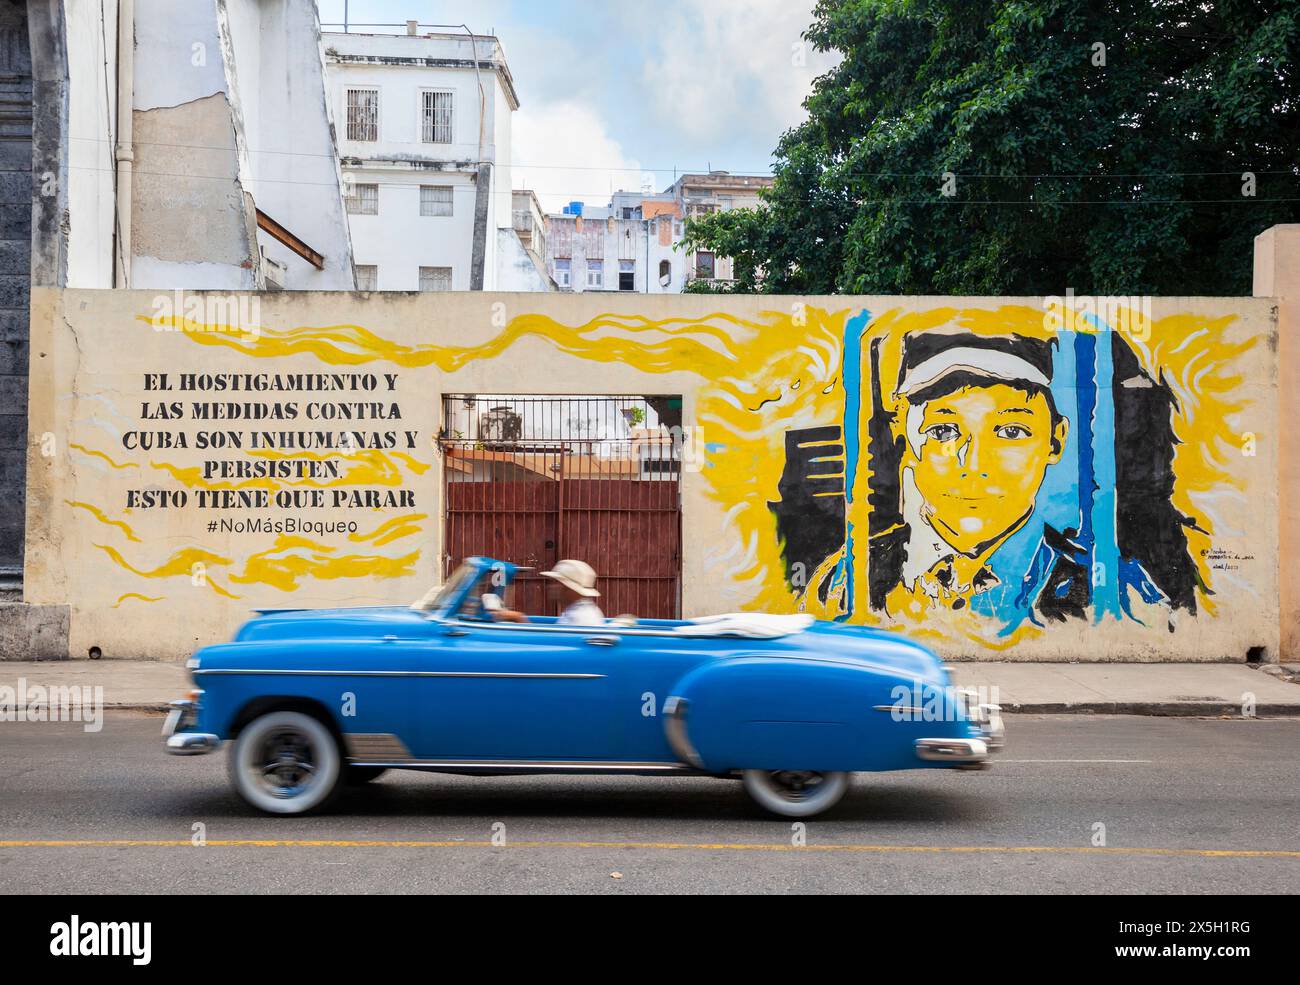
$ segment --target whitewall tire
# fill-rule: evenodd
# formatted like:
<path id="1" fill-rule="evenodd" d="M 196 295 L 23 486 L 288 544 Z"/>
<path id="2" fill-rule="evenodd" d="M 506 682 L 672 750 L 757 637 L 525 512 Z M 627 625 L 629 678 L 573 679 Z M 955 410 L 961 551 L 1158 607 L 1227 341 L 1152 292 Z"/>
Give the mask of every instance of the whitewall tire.
<path id="1" fill-rule="evenodd" d="M 231 750 L 230 771 L 236 791 L 251 806 L 266 813 L 280 815 L 298 815 L 322 807 L 338 792 L 343 776 L 343 764 L 338 744 L 328 728 L 314 717 L 299 712 L 277 711 L 260 716 L 241 731 Z"/>
<path id="2" fill-rule="evenodd" d="M 785 817 L 810 817 L 831 808 L 842 798 L 849 785 L 849 774 L 844 772 L 745 770 L 743 774 L 744 787 L 753 800 L 769 812 Z"/>

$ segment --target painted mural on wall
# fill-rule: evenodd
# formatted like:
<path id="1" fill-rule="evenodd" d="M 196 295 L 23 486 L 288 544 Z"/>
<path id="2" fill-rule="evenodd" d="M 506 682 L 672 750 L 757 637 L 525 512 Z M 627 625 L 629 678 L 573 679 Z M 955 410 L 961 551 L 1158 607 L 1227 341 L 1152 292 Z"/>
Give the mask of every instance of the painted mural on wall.
<path id="1" fill-rule="evenodd" d="M 438 538 L 437 393 L 465 390 L 461 372 L 510 360 L 516 380 L 546 351 L 551 369 L 529 389 L 567 392 L 597 364 L 634 369 L 633 387 L 662 374 L 695 381 L 686 427 L 696 441 L 686 509 L 707 512 L 709 537 L 687 541 L 684 608 L 800 610 L 825 618 L 901 629 L 959 651 L 1005 650 L 1022 641 L 1101 626 L 1179 632 L 1259 603 L 1273 585 L 1267 559 L 1254 557 L 1245 466 L 1269 417 L 1251 417 L 1263 335 L 1241 329 L 1236 315 L 1191 310 L 1154 317 L 1139 305 L 1100 312 L 1073 304 L 819 306 L 796 299 L 763 299 L 725 310 L 661 317 L 607 312 L 569 321 L 528 311 L 471 332 L 414 332 L 384 324 L 259 324 L 253 333 L 183 314 L 135 316 L 141 342 L 110 389 L 95 393 L 92 382 L 54 384 L 71 401 L 68 480 L 37 498 L 66 513 L 50 525 L 81 524 L 110 575 L 112 606 L 188 601 L 196 564 L 205 572 L 199 589 L 243 614 L 249 605 L 293 605 L 300 598 L 411 600 L 435 576 Z M 29 553 L 29 583 L 35 588 L 65 576 L 42 580 Z"/>
<path id="2" fill-rule="evenodd" d="M 764 375 L 772 396 L 750 412 L 767 418 L 783 404 L 789 412 L 770 509 L 783 584 L 763 578 L 769 604 L 788 592 L 801 608 L 829 618 L 902 627 L 935 637 L 1000 648 L 1068 623 L 1078 627 L 1108 620 L 1176 630 L 1180 623 L 1216 611 L 1219 590 L 1249 597 L 1250 585 L 1232 573 L 1255 560 L 1215 548 L 1215 532 L 1240 536 L 1246 503 L 1240 463 L 1260 437 L 1239 431 L 1229 419 L 1247 407 L 1241 396 L 1241 357 L 1259 341 L 1224 337 L 1232 319 L 1165 318 L 1155 323 L 1140 311 L 1122 310 L 1115 327 L 1093 313 L 1008 307 L 999 310 L 845 313 L 839 338 L 827 324 L 826 344 L 840 346 L 840 360 L 810 359 L 804 371 Z M 801 405 L 800 390 L 821 388 L 828 379 L 833 406 Z M 763 568 L 757 557 L 739 577 Z"/>

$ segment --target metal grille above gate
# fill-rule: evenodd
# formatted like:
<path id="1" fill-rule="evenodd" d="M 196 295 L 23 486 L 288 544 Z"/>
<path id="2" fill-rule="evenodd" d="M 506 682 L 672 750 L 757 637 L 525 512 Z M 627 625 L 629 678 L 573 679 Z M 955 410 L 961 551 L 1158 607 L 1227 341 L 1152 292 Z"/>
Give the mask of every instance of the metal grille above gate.
<path id="1" fill-rule="evenodd" d="M 468 395 L 445 395 L 440 443 L 445 477 L 444 573 L 449 573 L 465 556 L 486 555 L 531 568 L 517 577 L 511 604 L 527 613 L 554 614 L 539 574 L 563 557 L 585 560 L 598 572 L 602 607 L 607 615 L 630 613 L 643 618 L 678 618 L 680 610 L 681 528 L 680 503 L 680 397 Z"/>

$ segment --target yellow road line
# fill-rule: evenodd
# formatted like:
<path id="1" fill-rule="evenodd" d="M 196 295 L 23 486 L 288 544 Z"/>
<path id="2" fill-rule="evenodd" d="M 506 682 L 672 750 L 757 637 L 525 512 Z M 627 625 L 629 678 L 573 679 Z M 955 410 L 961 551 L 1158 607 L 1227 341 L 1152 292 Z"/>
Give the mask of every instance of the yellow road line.
<path id="1" fill-rule="evenodd" d="M 744 843 L 706 843 L 599 841 L 510 841 L 501 847 L 485 841 L 281 839 L 208 839 L 201 847 L 261 848 L 450 848 L 632 849 L 678 851 L 834 852 L 894 854 L 976 854 L 980 853 L 1116 855 L 1143 855 L 1184 857 L 1265 858 L 1300 858 L 1300 851 L 1155 848 L 1140 847 L 1040 846 L 925 846 L 846 844 L 817 844 L 798 847 L 782 844 Z M 113 839 L 25 840 L 0 840 L 0 848 L 192 847 L 190 839 Z"/>

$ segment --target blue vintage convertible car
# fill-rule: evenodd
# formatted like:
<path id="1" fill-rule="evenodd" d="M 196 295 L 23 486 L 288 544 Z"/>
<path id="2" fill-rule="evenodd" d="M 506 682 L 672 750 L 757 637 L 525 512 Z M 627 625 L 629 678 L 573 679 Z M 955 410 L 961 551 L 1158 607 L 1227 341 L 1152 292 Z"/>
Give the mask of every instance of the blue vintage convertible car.
<path id="1" fill-rule="evenodd" d="M 559 626 L 553 618 L 535 617 L 527 624 L 491 621 L 482 596 L 502 594 L 516 572 L 512 564 L 471 557 L 437 590 L 411 607 L 263 611 L 240 629 L 233 642 L 201 648 L 189 663 L 197 690 L 174 705 L 164 730 L 166 750 L 182 756 L 209 752 L 231 739 L 230 770 L 234 787 L 249 805 L 271 814 L 298 814 L 322 807 L 347 783 L 363 783 L 392 768 L 477 775 L 543 773 L 691 774 L 741 778 L 749 794 L 767 810 L 788 817 L 808 817 L 834 805 L 846 790 L 849 772 L 929 768 L 982 769 L 1003 740 L 999 710 L 951 687 L 947 672 L 932 652 L 895 634 L 797 616 L 736 615 L 684 621 L 615 619 L 604 626 Z"/>

